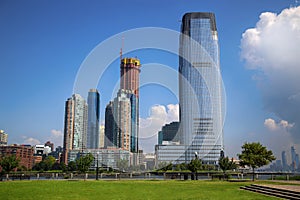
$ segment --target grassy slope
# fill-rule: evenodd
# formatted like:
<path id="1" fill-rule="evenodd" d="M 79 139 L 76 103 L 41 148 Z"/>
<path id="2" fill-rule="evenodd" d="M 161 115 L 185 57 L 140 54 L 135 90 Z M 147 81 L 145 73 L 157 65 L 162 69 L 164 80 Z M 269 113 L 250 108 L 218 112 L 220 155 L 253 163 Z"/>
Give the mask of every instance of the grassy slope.
<path id="1" fill-rule="evenodd" d="M 276 199 L 273 198 L 250 192 L 239 190 L 239 186 L 249 184 L 251 183 L 236 183 L 222 182 L 200 181 L 130 181 L 58 181 L 13 181 L 9 182 L 0 182 L 0 199 L 64 199 L 80 200 L 89 199 L 172 199 L 228 199 L 232 200 L 237 199 Z"/>

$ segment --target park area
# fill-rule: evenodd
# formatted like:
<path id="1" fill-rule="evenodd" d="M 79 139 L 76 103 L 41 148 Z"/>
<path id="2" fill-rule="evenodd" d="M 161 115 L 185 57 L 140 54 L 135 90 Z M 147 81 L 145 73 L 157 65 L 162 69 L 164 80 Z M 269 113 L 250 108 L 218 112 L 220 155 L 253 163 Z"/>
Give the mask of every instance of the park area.
<path id="1" fill-rule="evenodd" d="M 97 199 L 177 199 L 228 199 L 232 200 L 237 199 L 253 199 L 257 200 L 262 199 L 277 199 L 277 198 L 264 195 L 243 190 L 240 189 L 241 186 L 251 185 L 251 182 L 237 182 L 215 181 L 200 181 L 156 180 L 125 180 L 97 181 L 91 180 L 87 181 L 81 180 L 36 180 L 32 181 L 10 181 L 0 182 L 0 200 L 31 199 L 70 199 L 74 200 Z"/>

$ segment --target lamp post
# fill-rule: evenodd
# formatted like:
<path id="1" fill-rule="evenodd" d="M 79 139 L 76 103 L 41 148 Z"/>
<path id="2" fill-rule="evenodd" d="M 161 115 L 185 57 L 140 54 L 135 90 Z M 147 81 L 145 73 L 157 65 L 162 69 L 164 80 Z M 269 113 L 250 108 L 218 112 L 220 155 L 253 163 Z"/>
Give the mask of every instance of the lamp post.
<path id="1" fill-rule="evenodd" d="M 198 159 L 198 154 L 199 153 L 195 152 L 195 161 L 199 160 Z M 198 176 L 197 171 L 197 166 L 196 169 L 196 175 L 195 180 L 198 180 L 198 177 L 197 174 Z"/>
<path id="2" fill-rule="evenodd" d="M 96 180 L 98 180 L 99 169 L 98 168 L 98 160 L 99 152 L 97 152 L 97 160 L 96 173 Z"/>

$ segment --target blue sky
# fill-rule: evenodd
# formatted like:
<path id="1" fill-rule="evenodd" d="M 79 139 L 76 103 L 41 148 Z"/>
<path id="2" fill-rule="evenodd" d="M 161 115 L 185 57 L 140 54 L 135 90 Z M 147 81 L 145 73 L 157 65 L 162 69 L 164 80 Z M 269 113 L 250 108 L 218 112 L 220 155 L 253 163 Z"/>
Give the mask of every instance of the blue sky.
<path id="1" fill-rule="evenodd" d="M 247 68 L 247 59 L 241 59 L 241 43 L 242 35 L 247 29 L 255 27 L 260 15 L 265 12 L 279 13 L 294 4 L 294 0 L 268 0 L 256 1 L 244 0 L 212 1 L 196 0 L 186 1 L 182 0 L 174 1 L 167 0 L 161 1 L 154 0 L 150 1 L 131 0 L 125 1 L 66 1 L 17 1 L 1 0 L 0 5 L 0 72 L 1 76 L 0 127 L 9 134 L 9 143 L 26 143 L 45 142 L 49 139 L 61 144 L 64 119 L 64 101 L 72 95 L 75 78 L 81 64 L 89 53 L 101 42 L 114 35 L 133 28 L 152 27 L 160 27 L 180 31 L 180 20 L 184 13 L 193 11 L 208 12 L 214 12 L 216 16 L 221 56 L 221 68 L 227 96 L 227 113 L 224 131 L 225 139 L 225 149 L 229 156 L 236 156 L 240 151 L 240 146 L 246 141 L 260 141 L 264 144 L 269 146 L 270 140 L 275 135 L 263 135 L 270 131 L 264 123 L 266 119 L 274 119 L 278 126 L 283 118 L 273 110 L 267 109 L 267 105 L 258 82 L 253 78 L 260 69 Z M 150 118 L 153 105 L 161 105 L 165 107 L 170 104 L 178 104 L 176 97 L 168 89 L 155 85 L 148 85 L 141 88 L 140 107 L 141 118 L 146 120 Z M 128 53 L 128 55 L 140 57 L 141 63 L 161 63 L 177 70 L 178 64 L 178 56 L 165 52 L 150 49 Z M 106 76 L 98 86 L 101 96 L 101 116 L 104 121 L 104 107 L 112 97 L 111 88 L 119 78 L 119 67 L 117 59 L 108 69 Z M 282 150 L 289 150 L 290 143 L 270 146 L 277 154 Z M 278 127 L 275 134 L 281 134 Z M 126 37 L 123 48 L 126 49 Z M 144 147 L 149 151 L 154 148 Z M 295 140 L 296 147 L 299 142 Z"/>

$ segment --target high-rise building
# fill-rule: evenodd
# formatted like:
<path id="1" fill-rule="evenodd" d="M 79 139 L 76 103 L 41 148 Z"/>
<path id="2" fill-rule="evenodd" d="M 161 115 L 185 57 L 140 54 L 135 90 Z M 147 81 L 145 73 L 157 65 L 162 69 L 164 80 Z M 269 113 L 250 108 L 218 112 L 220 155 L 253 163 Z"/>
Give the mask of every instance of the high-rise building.
<path id="1" fill-rule="evenodd" d="M 114 99 L 113 108 L 113 115 L 115 119 L 116 123 L 114 123 L 113 132 L 113 142 L 114 146 L 121 148 L 125 150 L 130 151 L 131 143 L 131 105 L 130 98 L 127 97 L 127 93 L 125 93 L 125 91 L 121 89 L 118 93 L 117 97 Z"/>
<path id="2" fill-rule="evenodd" d="M 164 140 L 165 141 L 174 142 L 179 142 L 179 133 L 178 135 L 179 127 L 180 123 L 178 122 L 172 122 L 172 123 L 164 125 L 161 130 L 158 134 L 158 144 L 162 144 Z"/>
<path id="3" fill-rule="evenodd" d="M 72 97 L 67 99 L 65 106 L 65 111 L 64 134 L 64 139 L 63 146 L 64 150 L 63 157 L 63 162 L 67 163 L 68 158 L 67 158 L 69 149 L 70 150 L 81 150 L 86 149 L 87 141 L 86 134 L 87 136 L 87 104 L 84 98 L 82 97 L 78 94 L 73 94 Z"/>
<path id="4" fill-rule="evenodd" d="M 139 97 L 139 82 L 140 64 L 140 60 L 136 58 L 122 58 L 121 61 L 120 70 L 121 70 L 120 74 L 121 76 L 120 89 L 128 90 L 129 91 L 133 91 L 137 98 Z"/>
<path id="5" fill-rule="evenodd" d="M 282 151 L 282 164 L 283 170 L 287 170 L 288 168 L 287 162 L 286 153 L 285 151 Z"/>
<path id="6" fill-rule="evenodd" d="M 123 58 L 122 60 L 121 58 L 120 71 L 121 78 L 120 85 L 120 90 L 122 90 L 122 93 L 126 94 L 128 96 L 126 97 L 130 99 L 131 112 L 130 119 L 131 123 L 130 138 L 130 151 L 136 153 L 138 152 L 138 148 L 139 122 L 139 76 L 141 64 L 140 66 L 140 60 L 136 58 Z"/>
<path id="7" fill-rule="evenodd" d="M 115 121 L 113 113 L 113 101 L 110 101 L 107 105 L 105 111 L 105 130 L 104 128 L 105 134 L 105 142 L 104 147 L 106 148 L 112 146 L 114 146 L 114 127 Z M 116 142 L 116 139 L 115 140 Z"/>
<path id="8" fill-rule="evenodd" d="M 294 146 L 291 146 L 291 162 L 292 160 L 291 166 L 293 170 L 295 170 L 297 166 L 296 165 L 296 152 Z"/>
<path id="9" fill-rule="evenodd" d="M 105 126 L 104 125 L 100 125 L 99 128 L 99 133 L 100 131 L 99 138 L 99 146 L 100 148 L 104 148 L 105 138 L 104 134 L 105 132 Z"/>
<path id="10" fill-rule="evenodd" d="M 97 89 L 90 89 L 89 93 L 88 94 L 88 120 L 87 139 L 87 148 L 90 149 L 98 149 L 99 147 L 99 138 L 100 140 L 99 134 L 100 134 L 99 130 L 100 110 L 100 97 L 99 93 Z"/>
<path id="11" fill-rule="evenodd" d="M 8 134 L 5 133 L 4 130 L 0 130 L 0 146 L 3 145 L 7 145 L 8 138 Z"/>
<path id="12" fill-rule="evenodd" d="M 195 13 L 187 13 L 183 16 L 181 30 L 179 55 L 179 89 L 181 134 L 180 143 L 185 146 L 185 162 L 188 162 L 195 157 L 195 152 L 197 152 L 198 156 L 204 163 L 213 164 L 217 164 L 220 154 L 223 149 L 223 116 L 222 93 L 222 84 L 220 71 L 218 38 L 215 17 L 214 13 L 206 13 L 199 12 Z"/>

